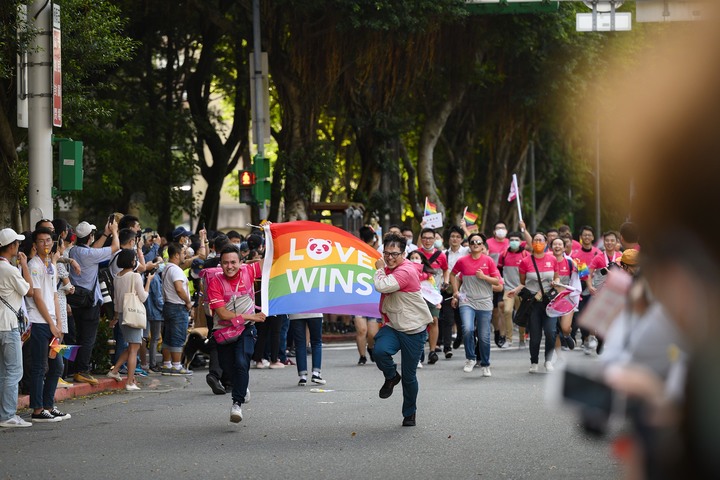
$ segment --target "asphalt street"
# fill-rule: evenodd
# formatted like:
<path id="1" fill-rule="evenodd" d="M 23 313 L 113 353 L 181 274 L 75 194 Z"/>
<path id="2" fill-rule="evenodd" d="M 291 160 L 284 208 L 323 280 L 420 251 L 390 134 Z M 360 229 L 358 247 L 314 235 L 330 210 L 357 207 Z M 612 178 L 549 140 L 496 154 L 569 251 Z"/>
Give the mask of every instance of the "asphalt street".
<path id="1" fill-rule="evenodd" d="M 390 399 L 382 400 L 377 395 L 384 378 L 373 363 L 357 367 L 357 352 L 353 344 L 329 344 L 324 348 L 323 375 L 329 383 L 298 388 L 296 367 L 273 370 L 251 370 L 251 402 L 243 407 L 244 420 L 239 424 L 229 423 L 230 396 L 213 395 L 205 383 L 205 369 L 198 369 L 192 378 L 152 376 L 141 380 L 142 392 L 109 394 L 64 402 L 59 408 L 72 414 L 72 419 L 52 424 L 37 424 L 27 429 L 5 429 L 0 432 L 0 478 L 79 478 L 92 479 L 139 478 L 348 479 L 372 478 L 423 479 L 518 478 L 539 479 L 582 478 L 607 479 L 621 475 L 616 460 L 610 456 L 609 441 L 593 439 L 579 428 L 575 413 L 566 409 L 547 409 L 544 400 L 545 373 L 530 375 L 528 350 L 492 350 L 492 377 L 483 378 L 478 368 L 469 374 L 462 372 L 464 358 L 461 350 L 450 360 L 444 359 L 419 371 L 420 393 L 416 427 L 402 427 L 400 385 Z M 570 352 L 570 361 L 581 360 L 582 353 Z M 314 386 L 326 392 L 313 393 Z"/>

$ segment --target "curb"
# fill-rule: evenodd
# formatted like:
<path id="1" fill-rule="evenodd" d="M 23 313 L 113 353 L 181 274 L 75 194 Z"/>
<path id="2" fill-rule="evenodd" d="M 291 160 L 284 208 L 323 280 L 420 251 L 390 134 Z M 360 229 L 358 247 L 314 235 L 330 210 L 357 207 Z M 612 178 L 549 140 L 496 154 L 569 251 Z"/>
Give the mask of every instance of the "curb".
<path id="1" fill-rule="evenodd" d="M 113 390 L 124 390 L 126 382 L 125 376 L 121 382 L 108 378 L 98 378 L 99 385 L 92 385 L 84 383 L 74 383 L 72 387 L 66 388 L 58 387 L 55 394 L 55 401 L 58 402 L 74 398 L 81 397 Z M 29 395 L 19 395 L 17 407 L 19 409 L 29 408 Z"/>

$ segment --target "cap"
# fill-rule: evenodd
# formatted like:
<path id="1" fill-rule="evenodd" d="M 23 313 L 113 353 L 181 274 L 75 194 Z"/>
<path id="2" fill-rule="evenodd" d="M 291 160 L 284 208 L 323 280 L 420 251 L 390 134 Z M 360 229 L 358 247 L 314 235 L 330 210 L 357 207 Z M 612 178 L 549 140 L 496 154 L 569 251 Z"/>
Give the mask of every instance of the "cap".
<path id="1" fill-rule="evenodd" d="M 177 241 L 180 237 L 186 236 L 190 237 L 192 233 L 188 230 L 181 226 L 176 228 L 175 228 L 172 233 L 172 237 L 173 241 Z"/>
<path id="2" fill-rule="evenodd" d="M 0 247 L 4 247 L 16 241 L 20 241 L 25 239 L 25 236 L 17 234 L 13 229 L 9 228 L 5 228 L 0 231 Z"/>
<path id="3" fill-rule="evenodd" d="M 627 249 L 622 253 L 621 261 L 623 264 L 633 266 L 638 264 L 638 258 L 639 252 L 635 249 Z"/>
<path id="4" fill-rule="evenodd" d="M 85 221 L 79 223 L 75 229 L 78 238 L 84 238 L 88 236 L 95 230 L 96 230 L 96 226 L 89 223 Z"/>

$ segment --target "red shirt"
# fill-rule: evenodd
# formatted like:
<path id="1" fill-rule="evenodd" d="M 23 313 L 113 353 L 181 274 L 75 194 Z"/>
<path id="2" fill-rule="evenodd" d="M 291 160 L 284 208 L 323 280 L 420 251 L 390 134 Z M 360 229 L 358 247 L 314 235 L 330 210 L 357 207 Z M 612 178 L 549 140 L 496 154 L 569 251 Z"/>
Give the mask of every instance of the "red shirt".
<path id="1" fill-rule="evenodd" d="M 212 275 L 207 279 L 208 283 L 207 292 L 208 304 L 212 310 L 225 306 L 232 296 L 248 295 L 255 299 L 254 284 L 255 279 L 261 277 L 262 273 L 259 262 L 249 264 L 242 264 L 239 272 L 234 278 L 229 279 L 221 272 Z"/>

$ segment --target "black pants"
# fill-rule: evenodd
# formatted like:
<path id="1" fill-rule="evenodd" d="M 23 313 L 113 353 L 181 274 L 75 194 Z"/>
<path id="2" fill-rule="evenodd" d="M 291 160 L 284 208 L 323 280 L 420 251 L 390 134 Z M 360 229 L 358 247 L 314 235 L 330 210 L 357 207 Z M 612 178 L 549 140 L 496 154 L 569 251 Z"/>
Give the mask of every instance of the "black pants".
<path id="1" fill-rule="evenodd" d="M 90 372 L 90 362 L 92 353 L 96 340 L 100 316 L 100 302 L 92 307 L 88 308 L 72 308 L 74 323 L 75 321 L 76 345 L 80 345 L 75 361 L 75 373 L 85 373 Z"/>
<path id="2" fill-rule="evenodd" d="M 277 316 L 267 316 L 264 322 L 256 323 L 257 335 L 257 342 L 254 349 L 252 360 L 256 362 L 261 361 L 266 350 L 266 344 L 269 344 L 269 353 L 271 364 L 278 361 L 280 338 L 280 334 L 281 318 Z"/>
<path id="3" fill-rule="evenodd" d="M 590 295 L 581 295 L 581 300 L 578 306 L 578 310 L 573 317 L 571 331 L 571 337 L 575 338 L 578 330 L 579 329 L 581 333 L 581 338 L 584 344 L 590 334 L 588 330 L 579 327 L 577 323 L 579 318 L 587 305 L 590 301 L 591 297 Z"/>
<path id="4" fill-rule="evenodd" d="M 452 336 L 452 330 L 453 324 L 461 324 L 459 313 L 459 309 L 451 307 L 451 298 L 443 300 L 440 312 L 439 325 L 439 329 L 440 337 L 437 344 L 443 344 L 443 351 L 447 351 L 451 350 L 453 341 Z M 461 337 L 461 328 L 458 328 L 457 333 Z"/>

